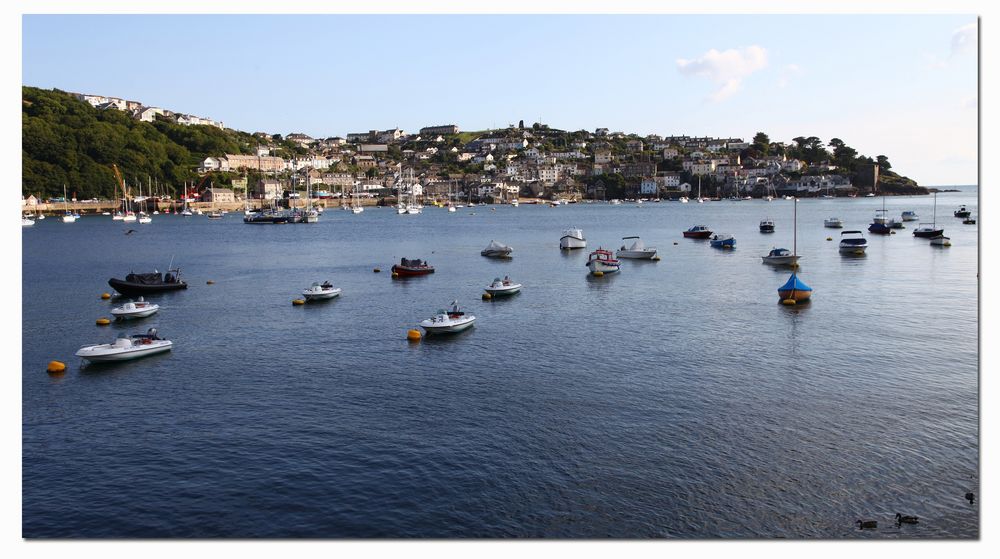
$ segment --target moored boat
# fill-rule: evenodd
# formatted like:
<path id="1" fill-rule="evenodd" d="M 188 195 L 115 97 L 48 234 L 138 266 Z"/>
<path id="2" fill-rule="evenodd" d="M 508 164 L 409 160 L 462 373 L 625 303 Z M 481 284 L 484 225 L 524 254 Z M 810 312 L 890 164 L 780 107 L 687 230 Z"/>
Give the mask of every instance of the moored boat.
<path id="1" fill-rule="evenodd" d="M 905 226 L 902 220 L 898 220 L 894 218 L 888 219 L 887 226 L 891 229 L 904 229 Z"/>
<path id="2" fill-rule="evenodd" d="M 775 224 L 771 218 L 765 218 L 760 222 L 759 227 L 759 231 L 762 233 L 773 233 L 775 230 Z"/>
<path id="3" fill-rule="evenodd" d="M 622 238 L 623 241 L 634 240 L 631 244 L 627 246 L 623 244 L 617 253 L 617 258 L 642 259 L 653 259 L 657 253 L 656 247 L 646 247 L 639 236 L 631 236 Z"/>
<path id="4" fill-rule="evenodd" d="M 736 242 L 734 236 L 727 234 L 721 233 L 713 236 L 710 240 L 710 245 L 715 248 L 731 249 L 735 247 Z"/>
<path id="5" fill-rule="evenodd" d="M 156 313 L 160 309 L 159 305 L 145 301 L 143 297 L 139 297 L 137 301 L 130 301 L 121 306 L 112 309 L 111 313 L 115 318 L 125 320 L 135 318 L 144 318 Z"/>
<path id="6" fill-rule="evenodd" d="M 511 295 L 519 292 L 523 284 L 512 282 L 508 276 L 505 276 L 502 280 L 499 278 L 495 278 L 489 286 L 485 288 L 486 292 L 493 296 L 498 296 Z"/>
<path id="7" fill-rule="evenodd" d="M 930 239 L 930 244 L 937 246 L 951 246 L 950 238 L 943 235 L 939 235 Z"/>
<path id="8" fill-rule="evenodd" d="M 796 303 L 800 303 L 808 300 L 813 292 L 812 288 L 807 285 L 798 278 L 794 271 L 785 284 L 778 288 L 779 300 L 781 302 L 792 300 Z"/>
<path id="9" fill-rule="evenodd" d="M 914 221 L 918 220 L 918 216 L 915 211 L 908 210 L 902 212 L 901 217 L 902 221 L 906 222 L 907 221 Z"/>
<path id="10" fill-rule="evenodd" d="M 413 259 L 401 258 L 400 263 L 392 266 L 392 272 L 401 276 L 419 276 L 434 273 L 435 269 L 423 260 L 419 259 Z"/>
<path id="11" fill-rule="evenodd" d="M 421 322 L 420 325 L 428 334 L 444 334 L 457 333 L 465 330 L 473 326 L 476 316 L 467 314 L 460 310 L 457 300 L 452 302 L 452 308 L 449 310 L 440 310 L 432 317 Z"/>
<path id="12" fill-rule="evenodd" d="M 792 265 L 797 263 L 797 261 L 801 256 L 793 254 L 792 251 L 785 248 L 773 248 L 768 255 L 762 256 L 763 263 L 778 265 Z"/>
<path id="13" fill-rule="evenodd" d="M 180 269 L 170 269 L 164 274 L 157 272 L 138 274 L 131 272 L 124 279 L 112 278 L 107 283 L 118 292 L 124 295 L 142 295 L 183 289 L 187 289 L 187 284 L 180 279 Z"/>
<path id="14" fill-rule="evenodd" d="M 967 209 L 965 205 L 963 205 L 957 210 L 953 212 L 955 217 L 965 218 L 971 215 L 971 211 Z"/>
<path id="15" fill-rule="evenodd" d="M 313 282 L 309 288 L 303 290 L 302 295 L 307 300 L 317 300 L 330 299 L 338 296 L 342 293 L 340 288 L 336 288 L 328 281 L 324 281 L 323 283 Z"/>
<path id="16" fill-rule="evenodd" d="M 611 251 L 600 248 L 590 253 L 586 266 L 590 269 L 591 273 L 601 272 L 603 274 L 619 272 L 620 268 L 620 261 L 616 259 Z"/>
<path id="17" fill-rule="evenodd" d="M 868 246 L 868 242 L 861 231 L 855 231 L 845 231 L 841 233 L 841 239 L 839 245 L 839 251 L 842 253 L 863 254 Z"/>
<path id="18" fill-rule="evenodd" d="M 704 239 L 708 238 L 712 235 L 712 231 L 703 225 L 696 225 L 683 232 L 683 237 L 688 238 Z"/>
<path id="19" fill-rule="evenodd" d="M 82 347 L 74 354 L 90 362 L 111 362 L 131 360 L 171 350 L 172 342 L 158 337 L 156 328 L 150 328 L 146 334 L 135 334 L 128 337 L 119 337 L 114 342 L 107 344 L 94 344 Z"/>
<path id="20" fill-rule="evenodd" d="M 486 248 L 481 251 L 481 256 L 504 258 L 509 257 L 512 251 L 512 247 L 498 242 L 492 239 L 490 243 Z"/>
<path id="21" fill-rule="evenodd" d="M 843 220 L 838 217 L 831 217 L 824 220 L 824 227 L 831 228 L 843 228 L 844 225 Z"/>
<path id="22" fill-rule="evenodd" d="M 571 249 L 586 248 L 586 240 L 581 229 L 577 228 L 571 228 L 563 231 L 563 235 L 560 239 L 560 249 Z"/>

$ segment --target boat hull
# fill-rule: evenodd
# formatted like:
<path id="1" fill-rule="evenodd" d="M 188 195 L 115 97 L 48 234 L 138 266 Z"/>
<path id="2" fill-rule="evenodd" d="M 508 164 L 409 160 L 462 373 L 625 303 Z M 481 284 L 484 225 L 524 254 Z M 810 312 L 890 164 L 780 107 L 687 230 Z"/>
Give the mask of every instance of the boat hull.
<path id="1" fill-rule="evenodd" d="M 394 273 L 401 277 L 418 276 L 428 275 L 429 274 L 434 273 L 434 268 L 429 266 L 427 267 L 416 268 L 410 267 L 405 267 L 398 265 L 394 265 L 391 270 Z"/>
<path id="2" fill-rule="evenodd" d="M 763 263 L 775 265 L 791 265 L 796 264 L 800 256 L 796 255 L 790 255 L 786 256 L 762 256 Z"/>
<path id="3" fill-rule="evenodd" d="M 913 230 L 913 237 L 926 238 L 931 238 L 943 235 L 943 229 L 936 229 L 934 230 Z"/>
<path id="4" fill-rule="evenodd" d="M 640 251 L 636 250 L 619 250 L 616 254 L 617 258 L 638 259 L 652 259 L 657 253 L 655 249 L 651 249 L 649 250 L 644 250 Z"/>
<path id="5" fill-rule="evenodd" d="M 493 296 L 504 296 L 511 295 L 515 294 L 519 292 L 522 286 L 521 284 L 515 284 L 517 285 L 506 286 L 498 288 L 490 287 L 485 288 L 485 291 Z"/>
<path id="6" fill-rule="evenodd" d="M 864 254 L 867 247 L 867 245 L 841 245 L 839 248 L 839 252 L 847 254 Z"/>
<path id="7" fill-rule="evenodd" d="M 703 239 L 707 239 L 712 235 L 712 231 L 685 231 L 682 235 L 686 238 Z"/>
<path id="8" fill-rule="evenodd" d="M 342 289 L 338 288 L 327 292 L 319 292 L 305 291 L 302 293 L 303 297 L 307 300 L 326 300 L 331 299 L 337 297 L 341 294 L 341 290 Z"/>
<path id="9" fill-rule="evenodd" d="M 586 265 L 590 269 L 591 273 L 600 272 L 607 274 L 610 273 L 615 273 L 620 271 L 620 263 L 612 263 L 612 262 L 593 260 Z"/>
<path id="10" fill-rule="evenodd" d="M 825 221 L 824 223 L 824 227 L 829 228 L 843 228 L 844 226 L 842 222 L 833 222 Z"/>
<path id="11" fill-rule="evenodd" d="M 710 246 L 714 248 L 726 249 L 730 249 L 735 248 L 735 239 L 726 239 L 724 240 L 714 240 L 710 241 Z"/>
<path id="12" fill-rule="evenodd" d="M 481 255 L 486 257 L 499 258 L 506 258 L 511 256 L 512 249 L 506 249 L 504 250 L 485 250 L 481 251 Z"/>
<path id="13" fill-rule="evenodd" d="M 133 346 L 126 349 L 113 348 L 108 344 L 84 347 L 77 351 L 75 355 L 88 361 L 98 363 L 127 361 L 141 358 L 171 350 L 172 342 L 168 340 L 159 340 L 148 345 Z"/>
<path id="14" fill-rule="evenodd" d="M 803 302 L 809 300 L 811 296 L 812 291 L 794 290 L 779 290 L 778 294 L 781 301 L 789 299 L 796 301 L 796 303 Z"/>
<path id="15" fill-rule="evenodd" d="M 586 248 L 586 240 L 570 236 L 563 236 L 560 240 L 560 248 L 565 250 L 578 249 Z"/>
<path id="16" fill-rule="evenodd" d="M 452 334 L 464 331 L 470 328 L 474 325 L 475 319 L 473 316 L 471 319 L 457 324 L 433 324 L 430 320 L 426 320 L 420 323 L 420 325 L 429 335 L 440 334 Z"/>
<path id="17" fill-rule="evenodd" d="M 887 225 L 883 223 L 873 223 L 869 225 L 868 231 L 873 234 L 888 235 L 891 233 L 891 228 Z"/>
<path id="18" fill-rule="evenodd" d="M 187 284 L 183 282 L 174 283 L 152 284 L 140 284 L 126 281 L 115 278 L 111 278 L 107 283 L 119 293 L 125 295 L 142 295 L 187 289 Z"/>
<path id="19" fill-rule="evenodd" d="M 129 319 L 144 318 L 148 317 L 158 312 L 159 308 L 157 307 L 150 309 L 146 309 L 135 311 L 118 311 L 112 310 L 111 314 L 116 318 L 125 320 Z"/>

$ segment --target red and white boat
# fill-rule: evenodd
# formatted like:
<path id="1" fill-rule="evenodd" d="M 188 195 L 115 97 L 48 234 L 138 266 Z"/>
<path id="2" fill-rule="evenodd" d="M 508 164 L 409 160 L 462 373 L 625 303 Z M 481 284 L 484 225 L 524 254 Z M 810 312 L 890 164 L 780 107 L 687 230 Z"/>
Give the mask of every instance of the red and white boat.
<path id="1" fill-rule="evenodd" d="M 419 259 L 410 260 L 402 257 L 400 263 L 392 266 L 392 272 L 401 276 L 419 276 L 434 273 L 435 269 L 424 261 Z"/>
<path id="2" fill-rule="evenodd" d="M 688 238 L 706 239 L 711 236 L 713 232 L 704 225 L 696 225 L 683 232 L 683 237 Z"/>
<path id="3" fill-rule="evenodd" d="M 587 266 L 592 273 L 600 272 L 605 273 L 612 273 L 620 271 L 620 261 L 616 259 L 611 251 L 600 248 L 589 255 Z"/>

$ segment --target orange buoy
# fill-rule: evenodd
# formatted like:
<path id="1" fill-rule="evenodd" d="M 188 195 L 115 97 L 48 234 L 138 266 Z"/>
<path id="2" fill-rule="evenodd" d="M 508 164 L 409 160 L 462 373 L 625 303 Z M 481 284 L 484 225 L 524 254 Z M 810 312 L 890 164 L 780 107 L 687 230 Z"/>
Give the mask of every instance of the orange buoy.
<path id="1" fill-rule="evenodd" d="M 414 329 L 410 329 L 407 333 L 407 339 L 412 342 L 416 342 L 421 340 L 422 336 L 421 331 Z"/>
<path id="2" fill-rule="evenodd" d="M 65 363 L 58 361 L 54 360 L 49 362 L 46 369 L 48 373 L 61 373 L 65 371 L 66 367 Z"/>
<path id="3" fill-rule="evenodd" d="M 111 296 L 110 294 L 105 292 L 106 293 L 102 293 L 101 298 L 102 299 L 106 300 L 111 298 Z"/>
<path id="4" fill-rule="evenodd" d="M 292 304 L 297 306 L 305 304 L 305 300 L 301 299 L 294 299 L 293 301 L 292 299 Z"/>
<path id="5" fill-rule="evenodd" d="M 213 280 L 209 280 L 205 283 L 208 285 L 211 285 L 215 283 Z"/>
<path id="6" fill-rule="evenodd" d="M 112 322 L 107 318 L 103 317 L 96 319 L 96 325 L 104 326 L 108 325 Z"/>

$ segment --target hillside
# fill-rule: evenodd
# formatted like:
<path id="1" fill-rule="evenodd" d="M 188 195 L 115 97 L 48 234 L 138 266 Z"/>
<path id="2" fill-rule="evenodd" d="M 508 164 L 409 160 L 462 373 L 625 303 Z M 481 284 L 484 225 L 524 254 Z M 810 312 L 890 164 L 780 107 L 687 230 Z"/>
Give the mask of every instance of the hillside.
<path id="1" fill-rule="evenodd" d="M 59 90 L 46 90 L 24 86 L 22 90 L 22 195 L 61 196 L 63 184 L 80 199 L 95 197 L 113 198 L 115 182 L 111 164 L 116 163 L 128 182 L 133 183 L 135 177 L 144 182 L 149 178 L 175 187 L 199 179 L 195 169 L 206 156 L 227 153 L 250 153 L 257 143 L 256 138 L 246 133 L 207 126 L 185 126 L 163 121 L 152 123 L 140 122 L 119 110 L 99 110 Z"/>

